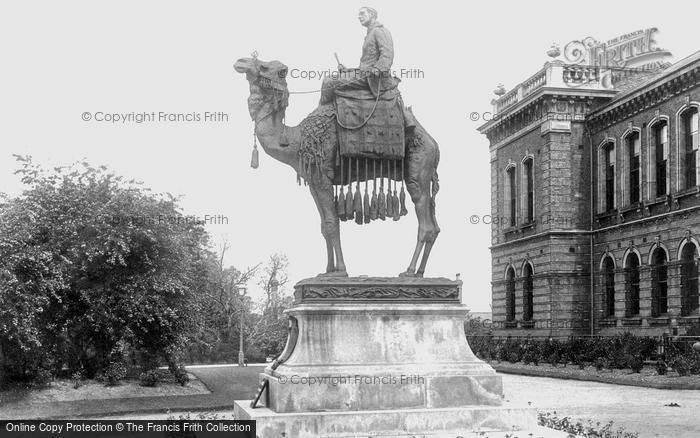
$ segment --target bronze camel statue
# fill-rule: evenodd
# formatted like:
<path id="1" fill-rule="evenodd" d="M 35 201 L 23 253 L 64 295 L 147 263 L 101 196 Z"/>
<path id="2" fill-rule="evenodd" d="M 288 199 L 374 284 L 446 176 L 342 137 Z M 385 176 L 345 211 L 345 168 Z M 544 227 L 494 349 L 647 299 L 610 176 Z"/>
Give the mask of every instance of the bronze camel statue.
<path id="1" fill-rule="evenodd" d="M 237 72 L 245 74 L 250 86 L 248 105 L 251 117 L 255 122 L 255 134 L 265 152 L 273 158 L 294 168 L 298 174 L 308 175 L 310 169 L 302 169 L 303 163 L 299 156 L 309 131 L 303 129 L 304 121 L 295 127 L 286 127 L 284 121 L 289 93 L 286 81 L 288 67 L 278 61 L 265 62 L 254 58 L 241 58 L 233 66 Z M 406 133 L 406 154 L 401 167 L 407 190 L 414 204 L 418 222 L 417 243 L 408 268 L 399 276 L 422 277 L 433 245 L 440 230 L 435 217 L 435 196 L 439 189 L 437 170 L 439 159 L 439 145 L 418 122 L 414 130 Z M 338 153 L 338 140 L 333 126 L 332 135 L 322 142 L 317 165 L 313 177 L 305 178 L 321 217 L 321 230 L 326 243 L 328 261 L 325 273 L 318 275 L 343 277 L 348 275 L 341 247 L 339 219 L 334 192 L 334 186 L 346 184 L 341 177 L 340 161 L 335 158 Z M 305 121 L 314 115 L 334 113 L 334 104 L 321 104 Z M 359 171 L 354 174 L 355 181 L 368 181 L 367 174 Z M 391 179 L 398 180 L 396 171 Z M 418 268 L 417 263 L 422 251 L 422 257 Z"/>

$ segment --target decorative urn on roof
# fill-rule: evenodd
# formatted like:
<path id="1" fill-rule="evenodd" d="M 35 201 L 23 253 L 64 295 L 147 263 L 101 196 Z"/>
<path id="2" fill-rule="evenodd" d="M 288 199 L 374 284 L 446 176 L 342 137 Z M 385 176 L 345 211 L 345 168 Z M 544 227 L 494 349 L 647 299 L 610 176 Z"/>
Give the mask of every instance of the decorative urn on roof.
<path id="1" fill-rule="evenodd" d="M 553 43 L 549 50 L 546 52 L 549 57 L 553 58 L 553 59 L 558 57 L 561 53 L 561 51 L 559 47 L 556 43 Z"/>
<path id="2" fill-rule="evenodd" d="M 501 96 L 503 96 L 506 92 L 506 90 L 503 84 L 501 82 L 494 91 L 494 94 L 500 97 Z"/>

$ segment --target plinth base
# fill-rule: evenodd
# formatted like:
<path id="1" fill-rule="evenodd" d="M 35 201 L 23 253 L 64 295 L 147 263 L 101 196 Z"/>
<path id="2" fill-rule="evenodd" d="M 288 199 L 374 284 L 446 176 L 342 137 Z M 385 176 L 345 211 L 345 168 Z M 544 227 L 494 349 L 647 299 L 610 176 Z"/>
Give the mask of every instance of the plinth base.
<path id="1" fill-rule="evenodd" d="M 379 437 L 383 438 L 398 437 L 429 437 L 433 438 L 466 436 L 470 432 L 488 432 L 488 437 L 496 437 L 498 432 L 504 433 L 520 431 L 519 436 L 525 437 L 532 431 L 538 431 L 535 408 L 473 406 L 454 408 L 430 409 L 401 409 L 383 410 L 277 413 L 267 408 L 250 409 L 250 401 L 236 401 L 234 407 L 234 417 L 238 420 L 255 420 L 257 436 L 261 438 L 314 438 Z M 567 436 L 563 434 L 551 434 L 537 433 L 532 436 Z"/>

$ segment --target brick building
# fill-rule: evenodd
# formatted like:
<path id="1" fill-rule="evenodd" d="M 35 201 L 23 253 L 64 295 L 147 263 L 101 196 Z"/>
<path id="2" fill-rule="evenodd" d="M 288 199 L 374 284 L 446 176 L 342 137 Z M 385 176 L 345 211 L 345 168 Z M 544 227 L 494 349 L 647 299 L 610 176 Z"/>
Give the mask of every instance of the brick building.
<path id="1" fill-rule="evenodd" d="M 478 129 L 490 140 L 492 235 L 492 304 L 494 328 L 499 335 L 561 335 L 631 331 L 644 334 L 683 333 L 688 326 L 699 321 L 698 263 L 700 224 L 700 164 L 698 122 L 700 103 L 700 51 L 672 65 L 655 71 L 605 69 L 553 61 L 546 63 L 542 70 L 492 102 L 494 117 Z"/>

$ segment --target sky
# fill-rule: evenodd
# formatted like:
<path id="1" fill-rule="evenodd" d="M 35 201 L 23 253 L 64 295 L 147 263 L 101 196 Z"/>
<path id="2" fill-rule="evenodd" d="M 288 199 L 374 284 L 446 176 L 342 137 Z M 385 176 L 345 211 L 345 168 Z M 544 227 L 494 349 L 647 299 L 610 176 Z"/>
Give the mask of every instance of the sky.
<path id="1" fill-rule="evenodd" d="M 392 33 L 395 49 L 394 70 L 415 71 L 403 77 L 400 87 L 405 104 L 411 105 L 417 118 L 441 146 L 440 191 L 436 198 L 438 222 L 442 230 L 432 251 L 425 276 L 454 278 L 458 272 L 464 281 L 463 300 L 474 312 L 490 310 L 490 227 L 482 222 L 472 224 L 468 218 L 490 214 L 490 178 L 488 140 L 475 130 L 484 120 L 470 120 L 470 113 L 490 111 L 494 88 L 502 82 L 508 90 L 538 71 L 548 59 L 545 52 L 555 42 L 561 45 L 590 36 L 602 41 L 640 29 L 658 27 L 657 43 L 679 60 L 699 49 L 689 31 L 697 28 L 697 13 L 679 13 L 691 4 L 679 1 L 590 1 L 583 3 L 500 1 L 496 2 L 282 1 L 249 2 L 213 1 L 31 1 L 2 2 L 0 13 L 0 191 L 15 197 L 23 190 L 12 154 L 32 155 L 37 162 L 54 167 L 85 159 L 94 165 L 108 165 L 115 173 L 139 180 L 155 191 L 180 195 L 184 213 L 200 217 L 221 215 L 226 218 L 206 226 L 216 243 L 226 239 L 233 245 L 224 262 L 242 269 L 265 261 L 272 252 L 288 255 L 291 283 L 322 273 L 327 263 L 319 216 L 307 188 L 296 184 L 295 171 L 261 153 L 259 169 L 250 169 L 253 125 L 247 110 L 248 85 L 244 77 L 233 70 L 234 61 L 257 51 L 261 60 L 280 60 L 290 68 L 289 90 L 308 91 L 320 88 L 320 79 L 301 77 L 303 72 L 334 70 L 334 51 L 346 66 L 358 65 L 365 31 L 356 18 L 359 6 L 377 8 L 380 20 Z M 406 269 L 415 245 L 417 222 L 409 201 L 409 215 L 398 221 L 376 222 L 360 226 L 350 222 L 340 224 L 344 253 L 350 275 L 394 276 Z M 128 123 L 106 121 L 109 114 L 152 113 L 200 115 L 200 121 Z M 318 93 L 292 95 L 286 115 L 287 124 L 296 125 L 317 106 Z M 222 120 L 204 121 L 205 112 L 225 115 Z"/>

